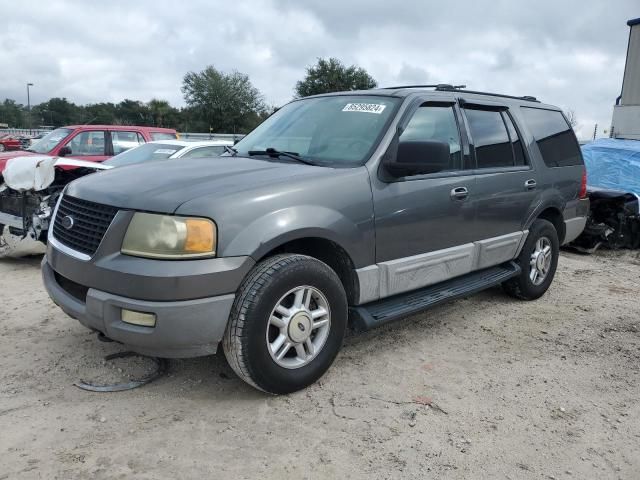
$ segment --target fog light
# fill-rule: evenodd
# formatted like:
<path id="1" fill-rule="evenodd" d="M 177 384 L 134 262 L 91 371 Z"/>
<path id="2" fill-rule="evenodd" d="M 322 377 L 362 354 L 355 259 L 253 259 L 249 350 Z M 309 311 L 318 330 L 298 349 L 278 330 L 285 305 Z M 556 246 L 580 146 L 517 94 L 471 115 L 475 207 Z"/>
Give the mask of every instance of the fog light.
<path id="1" fill-rule="evenodd" d="M 156 323 L 156 315 L 152 313 L 146 313 L 128 310 L 123 308 L 121 311 L 121 320 L 126 323 L 142 326 L 149 327 L 154 327 Z"/>

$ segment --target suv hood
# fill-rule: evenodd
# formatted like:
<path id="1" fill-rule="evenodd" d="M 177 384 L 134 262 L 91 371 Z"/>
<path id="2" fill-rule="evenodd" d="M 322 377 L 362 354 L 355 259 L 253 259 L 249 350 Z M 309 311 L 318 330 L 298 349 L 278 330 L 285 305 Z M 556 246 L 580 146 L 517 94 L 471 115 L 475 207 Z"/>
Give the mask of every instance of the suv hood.
<path id="1" fill-rule="evenodd" d="M 184 159 L 166 160 L 117 168 L 74 181 L 68 187 L 65 194 L 81 199 L 126 209 L 150 211 L 162 213 L 174 213 L 180 205 L 190 200 L 209 195 L 219 198 L 245 191 L 251 191 L 259 187 L 284 182 L 291 182 L 302 177 L 325 176 L 334 169 L 300 164 L 278 159 L 271 160 L 228 156 L 204 159 Z"/>

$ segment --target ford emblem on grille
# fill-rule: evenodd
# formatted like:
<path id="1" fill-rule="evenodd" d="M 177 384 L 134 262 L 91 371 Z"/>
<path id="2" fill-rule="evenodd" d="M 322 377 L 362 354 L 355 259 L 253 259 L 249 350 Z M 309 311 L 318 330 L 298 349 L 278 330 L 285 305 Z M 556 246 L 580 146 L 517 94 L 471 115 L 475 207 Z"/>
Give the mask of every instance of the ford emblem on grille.
<path id="1" fill-rule="evenodd" d="M 61 226 L 68 230 L 72 229 L 74 225 L 74 221 L 73 217 L 69 216 L 66 216 L 61 219 Z"/>

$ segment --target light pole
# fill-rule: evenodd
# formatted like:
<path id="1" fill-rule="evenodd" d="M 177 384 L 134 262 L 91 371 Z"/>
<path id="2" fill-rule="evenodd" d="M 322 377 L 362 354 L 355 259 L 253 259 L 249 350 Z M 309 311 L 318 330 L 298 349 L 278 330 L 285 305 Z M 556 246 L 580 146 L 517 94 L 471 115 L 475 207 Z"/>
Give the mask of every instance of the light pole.
<path id="1" fill-rule="evenodd" d="M 28 110 L 28 116 L 29 134 L 31 134 L 32 127 L 31 122 L 31 115 L 30 98 L 30 94 L 29 87 L 34 86 L 33 83 L 27 83 L 27 90 Z"/>

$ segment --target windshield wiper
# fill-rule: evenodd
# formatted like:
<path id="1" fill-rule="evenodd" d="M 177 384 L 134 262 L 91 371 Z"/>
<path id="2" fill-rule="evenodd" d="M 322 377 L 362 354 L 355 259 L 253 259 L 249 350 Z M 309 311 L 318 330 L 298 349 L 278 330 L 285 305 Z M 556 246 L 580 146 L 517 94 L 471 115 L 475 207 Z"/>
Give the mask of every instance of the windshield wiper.
<path id="1" fill-rule="evenodd" d="M 301 157 L 298 153 L 294 152 L 283 151 L 279 151 L 273 148 L 269 147 L 264 150 L 254 150 L 248 151 L 248 156 L 265 155 L 276 158 L 283 156 L 297 161 L 309 165 L 316 166 L 316 164 L 308 160 Z"/>
<path id="2" fill-rule="evenodd" d="M 238 152 L 238 150 L 233 147 L 226 145 L 223 146 L 226 152 L 232 154 L 230 155 L 235 156 Z"/>

